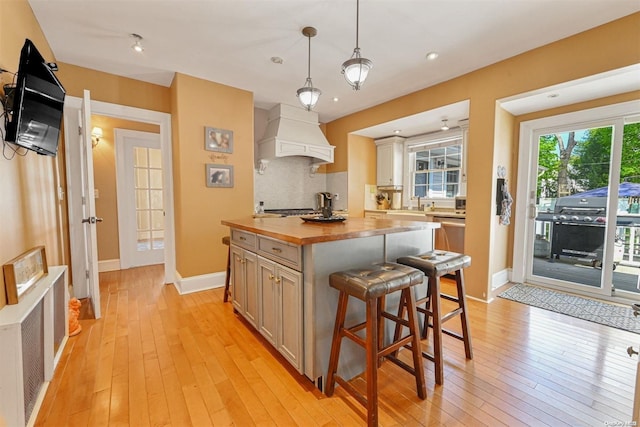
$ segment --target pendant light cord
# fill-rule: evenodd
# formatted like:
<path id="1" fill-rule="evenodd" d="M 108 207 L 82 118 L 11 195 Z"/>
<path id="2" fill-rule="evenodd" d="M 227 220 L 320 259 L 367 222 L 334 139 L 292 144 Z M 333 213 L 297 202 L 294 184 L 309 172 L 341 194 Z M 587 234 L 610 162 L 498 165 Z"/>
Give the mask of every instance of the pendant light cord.
<path id="1" fill-rule="evenodd" d="M 308 79 L 310 79 L 310 65 L 311 47 L 311 36 L 307 36 L 308 40 Z"/>
<path id="2" fill-rule="evenodd" d="M 359 49 L 359 0 L 357 0 L 356 22 L 356 49 Z"/>

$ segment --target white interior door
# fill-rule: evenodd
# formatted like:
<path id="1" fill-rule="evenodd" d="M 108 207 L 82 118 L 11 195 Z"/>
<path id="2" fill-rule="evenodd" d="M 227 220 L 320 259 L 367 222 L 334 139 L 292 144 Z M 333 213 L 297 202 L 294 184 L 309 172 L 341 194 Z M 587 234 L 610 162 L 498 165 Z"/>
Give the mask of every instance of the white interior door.
<path id="1" fill-rule="evenodd" d="M 83 94 L 83 102 L 81 110 L 82 119 L 81 134 L 81 145 L 83 152 L 81 166 L 82 170 L 83 190 L 83 205 L 84 213 L 81 223 L 83 226 L 85 249 L 85 256 L 87 269 L 85 275 L 89 292 L 89 296 L 96 319 L 101 318 L 100 303 L 100 296 L 98 266 L 97 237 L 96 224 L 103 220 L 96 217 L 95 200 L 95 195 L 91 133 L 91 119 L 90 92 L 86 89 Z"/>
<path id="2" fill-rule="evenodd" d="M 160 135 L 155 133 L 115 129 L 118 213 L 120 261 L 121 268 L 125 268 L 164 263 L 165 229 L 164 225 L 165 213 L 163 197 L 163 173 Z"/>
<path id="3" fill-rule="evenodd" d="M 81 104 L 65 103 L 65 150 L 66 157 L 70 242 L 74 296 L 80 298 L 89 298 L 96 318 L 101 318 L 98 267 L 96 224 L 102 220 L 96 217 L 95 209 L 92 148 L 90 131 L 91 127 L 91 116 L 90 95 L 89 91 L 85 90 Z"/>

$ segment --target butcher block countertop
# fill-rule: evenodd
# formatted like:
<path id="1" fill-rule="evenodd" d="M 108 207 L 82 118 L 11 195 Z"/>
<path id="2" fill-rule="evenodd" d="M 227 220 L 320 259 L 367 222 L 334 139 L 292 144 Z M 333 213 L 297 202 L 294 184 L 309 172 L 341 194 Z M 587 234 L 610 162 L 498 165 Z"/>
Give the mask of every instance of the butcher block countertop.
<path id="1" fill-rule="evenodd" d="M 257 218 L 247 217 L 242 219 L 230 220 L 224 220 L 220 223 L 231 228 L 238 229 L 270 237 L 298 245 L 305 245 L 324 242 L 350 239 L 411 231 L 439 228 L 441 224 L 429 222 L 384 219 L 348 218 L 342 222 L 323 223 L 305 222 L 299 217 L 265 218 Z"/>

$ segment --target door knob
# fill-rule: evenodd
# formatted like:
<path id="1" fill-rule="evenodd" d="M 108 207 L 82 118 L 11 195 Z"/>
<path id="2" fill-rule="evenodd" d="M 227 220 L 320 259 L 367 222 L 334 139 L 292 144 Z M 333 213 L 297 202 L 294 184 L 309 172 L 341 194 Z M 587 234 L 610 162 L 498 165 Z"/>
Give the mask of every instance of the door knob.
<path id="1" fill-rule="evenodd" d="M 94 224 L 98 222 L 102 222 L 103 220 L 103 218 L 95 217 L 90 217 L 82 219 L 82 223 L 87 223 Z"/>
<path id="2" fill-rule="evenodd" d="M 639 354 L 637 350 L 636 352 L 633 347 L 634 346 L 630 346 L 627 348 L 627 352 L 630 357 L 631 357 L 635 354 L 637 355 Z"/>

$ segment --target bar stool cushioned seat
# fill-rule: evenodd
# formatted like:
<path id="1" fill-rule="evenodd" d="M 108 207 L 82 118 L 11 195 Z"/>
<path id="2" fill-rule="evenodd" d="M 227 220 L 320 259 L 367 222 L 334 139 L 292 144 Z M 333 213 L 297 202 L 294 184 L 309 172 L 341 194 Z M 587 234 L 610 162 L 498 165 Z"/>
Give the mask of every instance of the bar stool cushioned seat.
<path id="1" fill-rule="evenodd" d="M 378 420 L 377 385 L 377 367 L 384 356 L 415 376 L 417 393 L 421 399 L 426 399 L 426 389 L 419 343 L 419 331 L 414 294 L 411 287 L 423 282 L 423 273 L 413 268 L 393 263 L 382 263 L 365 268 L 332 273 L 329 278 L 330 286 L 340 291 L 328 370 L 326 394 L 332 397 L 337 382 L 367 409 L 368 426 L 377 425 Z M 337 374 L 342 337 L 348 338 L 366 349 L 366 372 L 367 394 L 366 398 L 349 383 Z M 349 327 L 344 326 L 349 296 L 366 302 L 366 321 Z M 392 343 L 384 348 L 384 317 L 398 324 L 409 328 L 409 335 L 404 337 L 395 336 Z M 400 302 L 408 314 L 408 320 L 385 311 L 385 296 L 396 291 L 401 291 Z M 413 368 L 395 357 L 397 351 L 411 342 L 413 356 Z M 355 333 L 363 329 L 367 332 L 365 339 Z"/>
<path id="2" fill-rule="evenodd" d="M 472 359 L 472 350 L 466 304 L 463 269 L 471 265 L 471 256 L 452 252 L 434 251 L 415 256 L 398 257 L 397 262 L 421 270 L 428 278 L 427 296 L 416 300 L 417 311 L 425 315 L 422 339 L 428 338 L 428 328 L 432 327 L 434 331 L 434 339 L 433 354 L 422 353 L 425 358 L 434 361 L 435 369 L 436 383 L 440 385 L 444 383 L 443 357 L 442 350 L 442 333 L 464 341 L 466 359 Z M 440 277 L 454 273 L 458 297 L 441 293 Z M 461 317 L 462 334 L 442 328 L 442 324 L 457 315 Z M 457 303 L 457 308 L 447 313 L 441 313 L 440 297 Z M 396 336 L 399 332 L 396 327 Z M 433 324 L 429 324 L 430 318 Z"/>

